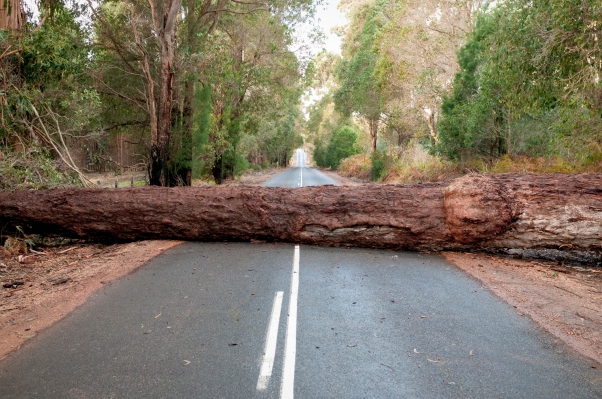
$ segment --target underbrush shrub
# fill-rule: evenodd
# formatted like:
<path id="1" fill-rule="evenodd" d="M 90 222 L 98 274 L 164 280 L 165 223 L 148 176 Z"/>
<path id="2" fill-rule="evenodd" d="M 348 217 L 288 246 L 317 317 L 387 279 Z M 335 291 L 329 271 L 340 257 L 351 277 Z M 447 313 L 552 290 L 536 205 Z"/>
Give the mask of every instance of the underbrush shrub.
<path id="1" fill-rule="evenodd" d="M 578 166 L 568 162 L 558 157 L 553 157 L 549 158 L 541 157 L 513 156 L 505 155 L 492 163 L 487 173 L 497 174 L 502 173 L 578 173 L 580 168 Z"/>
<path id="2" fill-rule="evenodd" d="M 317 139 L 314 144 L 315 146 L 313 154 L 313 158 L 318 166 L 332 169 L 333 170 L 338 169 L 342 160 L 353 155 L 358 153 L 358 148 L 356 147 L 357 133 L 352 127 L 346 126 L 339 126 L 331 132 L 330 138 L 328 143 L 324 148 L 324 144 L 321 140 Z"/>
<path id="3" fill-rule="evenodd" d="M 372 164 L 371 159 L 368 155 L 364 154 L 357 154 L 346 158 L 342 160 L 337 171 L 341 176 L 346 177 L 356 178 L 362 180 L 368 181 L 370 178 L 370 173 Z"/>
<path id="4" fill-rule="evenodd" d="M 492 160 L 476 157 L 453 161 L 441 156 L 430 154 L 422 145 L 415 143 L 411 144 L 392 155 L 379 151 L 371 157 L 365 154 L 354 155 L 342 161 L 338 171 L 341 176 L 382 182 L 388 184 L 413 184 L 444 181 L 454 179 L 470 173 L 492 174 L 513 173 L 563 173 L 567 174 L 584 173 L 602 173 L 602 145 L 593 143 L 578 161 L 570 161 L 558 156 L 538 157 L 530 157 L 522 155 L 515 156 L 505 155 L 499 158 Z"/>
<path id="5" fill-rule="evenodd" d="M 32 151 L 25 153 L 2 152 L 0 149 L 0 190 L 7 190 L 32 189 L 40 189 L 63 188 L 81 186 L 78 178 L 60 170 L 59 162 L 52 159 L 46 154 L 36 151 Z"/>
<path id="6" fill-rule="evenodd" d="M 371 157 L 371 161 L 370 180 L 376 182 L 381 181 L 386 176 L 389 162 L 389 159 L 386 153 L 382 151 L 375 151 Z"/>
<path id="7" fill-rule="evenodd" d="M 441 157 L 432 155 L 419 143 L 410 143 L 407 147 L 398 152 L 396 157 L 387 172 L 386 176 L 383 181 L 390 184 L 411 184 L 440 181 L 461 176 L 463 174 L 461 168 L 456 164 Z"/>
<path id="8" fill-rule="evenodd" d="M 594 145 L 592 145 L 589 153 L 585 154 L 584 158 L 582 161 L 581 166 L 585 168 L 588 172 L 595 172 L 599 173 L 602 172 L 602 143 L 597 143 Z"/>

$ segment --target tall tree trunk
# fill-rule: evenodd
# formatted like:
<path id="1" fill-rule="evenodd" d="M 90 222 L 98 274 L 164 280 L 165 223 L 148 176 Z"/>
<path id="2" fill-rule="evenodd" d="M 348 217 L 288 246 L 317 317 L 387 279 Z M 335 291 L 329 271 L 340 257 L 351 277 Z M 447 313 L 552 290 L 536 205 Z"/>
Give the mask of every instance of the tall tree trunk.
<path id="1" fill-rule="evenodd" d="M 159 101 L 157 109 L 157 137 L 156 142 L 151 143 L 151 166 L 150 185 L 164 186 L 168 185 L 169 142 L 171 137 L 172 124 L 171 118 L 173 98 L 173 68 L 175 53 L 174 55 L 173 40 L 166 40 L 162 42 L 161 51 L 160 84 L 159 85 Z"/>
<path id="2" fill-rule="evenodd" d="M 23 2 L 20 0 L 2 0 L 0 3 L 0 30 L 8 31 L 9 30 L 21 30 L 25 21 L 25 14 L 23 11 Z"/>
<path id="3" fill-rule="evenodd" d="M 193 130 L 195 111 L 195 87 L 196 75 L 189 70 L 185 78 L 183 116 L 182 149 L 182 162 L 183 166 L 177 172 L 182 181 L 185 186 L 192 186 L 193 135 Z M 198 40 L 196 36 L 196 27 L 198 24 L 198 20 L 195 14 L 195 4 L 194 0 L 187 0 L 187 13 L 186 17 L 187 37 L 186 35 L 188 54 L 195 54 L 198 49 Z"/>
<path id="4" fill-rule="evenodd" d="M 215 183 L 219 185 L 223 183 L 224 173 L 224 166 L 223 157 L 219 156 L 215 161 L 214 165 L 211 168 Z"/>
<path id="5" fill-rule="evenodd" d="M 377 149 L 378 127 L 379 119 L 377 118 L 370 118 L 369 121 L 369 125 L 371 144 L 371 149 L 372 153 L 375 153 Z"/>
<path id="6" fill-rule="evenodd" d="M 178 169 L 174 171 L 175 175 L 175 179 L 185 186 L 192 186 L 193 143 L 193 136 L 195 105 L 195 79 L 191 76 L 185 77 L 184 90 L 184 97 L 182 114 L 181 149 L 181 156 Z"/>
<path id="7" fill-rule="evenodd" d="M 435 119 L 435 114 L 432 112 L 428 112 L 427 115 L 427 123 L 429 130 L 431 138 L 431 142 L 434 144 L 435 143 L 439 143 L 440 141 L 437 133 Z"/>
<path id="8" fill-rule="evenodd" d="M 160 70 L 157 115 L 157 130 L 156 140 L 151 140 L 151 162 L 149 175 L 150 185 L 166 186 L 169 182 L 168 174 L 169 150 L 169 144 L 171 136 L 172 122 L 171 116 L 173 101 L 173 82 L 175 62 L 175 43 L 176 21 L 182 0 L 164 0 L 161 4 L 161 10 L 159 10 L 157 0 L 148 0 L 151 9 L 155 31 L 160 43 Z"/>

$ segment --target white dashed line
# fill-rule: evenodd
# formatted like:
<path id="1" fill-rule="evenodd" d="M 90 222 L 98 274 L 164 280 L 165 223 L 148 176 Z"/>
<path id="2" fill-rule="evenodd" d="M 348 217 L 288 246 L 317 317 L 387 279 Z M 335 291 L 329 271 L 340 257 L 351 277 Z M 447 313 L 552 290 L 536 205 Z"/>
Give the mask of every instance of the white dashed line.
<path id="1" fill-rule="evenodd" d="M 296 337 L 297 315 L 298 290 L 299 284 L 299 266 L 300 250 L 297 244 L 294 253 L 293 268 L 289 306 L 286 339 L 282 377 L 281 394 L 281 399 L 293 399 L 294 395 L 294 382 L 296 351 Z"/>
<path id="2" fill-rule="evenodd" d="M 267 333 L 262 364 L 257 384 L 257 390 L 262 391 L 266 389 L 272 374 L 273 366 L 275 357 L 278 331 L 283 298 L 283 292 L 279 291 L 275 295 L 273 306 Z"/>

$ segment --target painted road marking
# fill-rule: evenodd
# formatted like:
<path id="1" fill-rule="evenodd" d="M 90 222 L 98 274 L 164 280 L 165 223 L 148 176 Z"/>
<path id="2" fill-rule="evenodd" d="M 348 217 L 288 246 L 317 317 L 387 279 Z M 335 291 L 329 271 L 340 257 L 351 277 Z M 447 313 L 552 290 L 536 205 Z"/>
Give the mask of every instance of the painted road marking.
<path id="1" fill-rule="evenodd" d="M 257 384 L 257 390 L 262 391 L 266 389 L 270 380 L 272 373 L 276 350 L 278 330 L 281 311 L 283 298 L 283 291 L 276 292 L 273 304 L 272 312 L 270 317 L 264 350 L 264 355 L 260 372 Z"/>
<path id="2" fill-rule="evenodd" d="M 294 381 L 296 350 L 297 307 L 299 280 L 299 266 L 300 250 L 297 244 L 294 251 L 293 268 L 289 306 L 286 339 L 282 377 L 281 394 L 281 399 L 293 399 L 294 395 Z"/>

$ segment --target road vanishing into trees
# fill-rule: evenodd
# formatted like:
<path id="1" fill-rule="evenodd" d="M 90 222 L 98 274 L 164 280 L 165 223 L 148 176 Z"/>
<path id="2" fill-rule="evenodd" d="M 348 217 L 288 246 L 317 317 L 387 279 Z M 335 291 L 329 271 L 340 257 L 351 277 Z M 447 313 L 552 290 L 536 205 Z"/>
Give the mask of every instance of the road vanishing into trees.
<path id="1" fill-rule="evenodd" d="M 0 398 L 428 398 L 602 398 L 602 370 L 538 327 L 438 255 L 365 249 L 328 248 L 271 243 L 185 243 L 157 257 L 131 275 L 94 294 L 88 302 L 0 363 Z M 335 183 L 305 165 L 303 152 L 298 152 L 298 164 L 265 184 L 293 187 Z"/>

